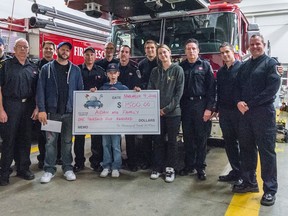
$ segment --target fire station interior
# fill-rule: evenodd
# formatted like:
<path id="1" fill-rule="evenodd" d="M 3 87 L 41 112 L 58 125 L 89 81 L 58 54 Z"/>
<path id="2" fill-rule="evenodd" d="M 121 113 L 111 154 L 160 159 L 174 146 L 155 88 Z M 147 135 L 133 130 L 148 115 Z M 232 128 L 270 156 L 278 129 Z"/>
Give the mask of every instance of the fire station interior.
<path id="1" fill-rule="evenodd" d="M 101 178 L 90 166 L 89 158 L 91 154 L 91 135 L 85 135 L 85 169 L 77 173 L 77 180 L 70 182 L 66 181 L 61 170 L 61 165 L 57 165 L 57 171 L 54 178 L 47 184 L 41 184 L 40 179 L 44 172 L 38 168 L 37 156 L 39 152 L 35 132 L 31 148 L 31 170 L 35 175 L 35 179 L 27 181 L 17 177 L 15 167 L 12 163 L 13 171 L 10 176 L 10 185 L 0 188 L 0 216 L 48 216 L 53 215 L 60 216 L 115 216 L 199 216 L 286 216 L 288 209 L 288 165 L 287 161 L 288 143 L 288 114 L 277 109 L 277 139 L 276 146 L 277 160 L 278 190 L 275 204 L 269 207 L 260 205 L 260 201 L 263 194 L 261 174 L 261 167 L 258 158 L 258 164 L 256 173 L 260 191 L 256 193 L 232 194 L 232 184 L 218 181 L 219 176 L 227 174 L 231 170 L 224 147 L 224 143 L 218 121 L 212 122 L 211 134 L 207 147 L 206 169 L 207 177 L 206 181 L 200 181 L 195 173 L 184 176 L 177 175 L 173 183 L 166 183 L 163 176 L 156 180 L 150 180 L 150 169 L 131 172 L 125 165 L 120 171 L 120 178 Z M 132 8 L 141 3 L 146 2 L 141 10 L 128 11 L 126 16 L 144 15 L 148 13 L 152 20 L 143 23 L 131 21 L 130 26 L 115 28 L 114 41 L 119 44 L 126 38 L 125 32 L 130 31 L 133 25 L 133 56 L 144 56 L 143 40 L 158 38 L 158 32 L 164 22 L 152 19 L 159 2 L 163 3 L 159 11 L 172 11 L 171 3 L 176 4 L 183 9 L 200 9 L 209 2 L 208 0 L 186 1 L 161 0 L 123 0 L 120 4 L 118 0 L 60 0 L 73 10 L 84 10 L 86 7 L 85 3 L 96 2 L 102 6 L 100 13 L 92 13 L 92 16 L 106 16 L 108 11 L 112 11 L 115 16 L 123 13 L 119 5 L 123 5 Z M 212 22 L 200 16 L 182 17 L 175 19 L 165 19 L 165 27 L 163 27 L 167 33 L 163 41 L 168 44 L 174 54 L 180 54 L 184 43 L 192 34 L 194 38 L 199 39 L 201 50 L 205 52 L 217 52 L 220 44 L 232 37 L 226 30 L 234 19 L 231 14 L 223 12 L 216 14 Z M 177 138 L 179 146 L 178 163 L 179 169 L 184 166 L 184 147 L 181 129 Z M 288 98 L 287 69 L 288 62 L 284 62 L 284 80 L 286 86 L 281 86 L 280 99 Z M 96 34 L 97 40 L 104 44 L 108 31 L 105 26 L 98 25 L 96 26 L 104 29 Z M 136 140 L 141 144 L 143 136 L 137 135 Z M 53 23 L 49 22 L 45 24 L 53 29 Z M 122 145 L 123 154 L 125 155 L 125 141 Z M 269 8 L 266 8 L 265 15 L 269 14 Z M 6 30 L 0 29 L 3 33 Z M 0 22 L 0 27 L 4 23 Z"/>

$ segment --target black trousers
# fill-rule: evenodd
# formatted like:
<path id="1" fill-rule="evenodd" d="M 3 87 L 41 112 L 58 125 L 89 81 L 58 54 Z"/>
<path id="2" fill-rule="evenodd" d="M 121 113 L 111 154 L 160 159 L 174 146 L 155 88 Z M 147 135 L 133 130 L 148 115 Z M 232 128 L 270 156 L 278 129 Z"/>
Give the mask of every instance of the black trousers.
<path id="1" fill-rule="evenodd" d="M 126 143 L 126 151 L 128 159 L 127 161 L 130 168 L 136 167 L 138 166 L 139 158 L 139 147 L 137 142 L 136 141 L 136 136 L 134 135 L 125 135 Z"/>
<path id="2" fill-rule="evenodd" d="M 153 137 L 152 135 L 143 135 L 142 142 L 140 148 L 141 152 L 140 153 L 141 163 L 150 166 L 152 163 L 152 153 Z"/>
<path id="3" fill-rule="evenodd" d="M 177 165 L 178 148 L 177 137 L 179 129 L 181 117 L 179 116 L 174 116 L 172 117 L 161 117 L 160 119 L 161 133 L 160 135 L 156 135 L 153 137 L 154 141 L 153 146 L 153 158 L 152 169 L 155 171 L 160 172 L 160 173 L 164 171 L 165 167 L 171 167 L 175 169 L 176 169 Z"/>
<path id="4" fill-rule="evenodd" d="M 211 128 L 211 121 L 204 122 L 203 119 L 204 112 L 206 108 L 206 103 L 205 97 L 204 99 L 186 100 L 181 102 L 182 118 L 182 124 L 184 144 L 185 154 L 185 167 L 189 169 L 204 170 L 206 166 L 206 162 L 207 140 L 210 134 Z"/>
<path id="5" fill-rule="evenodd" d="M 9 178 L 9 169 L 15 156 L 16 167 L 18 172 L 28 170 L 31 164 L 30 157 L 31 144 L 32 126 L 33 123 L 31 117 L 34 108 L 32 101 L 21 102 L 21 100 L 17 100 L 3 99 L 3 105 L 8 117 L 8 122 L 0 124 L 1 131 L 1 135 L 3 140 L 2 147 L 1 162 L 2 174 L 2 178 L 7 179 Z"/>
<path id="6" fill-rule="evenodd" d="M 100 164 L 103 160 L 103 154 L 102 139 L 102 135 L 91 135 L 91 150 L 92 154 L 89 160 L 91 164 L 91 167 L 95 168 L 100 166 Z M 75 164 L 79 166 L 84 166 L 84 165 L 86 159 L 84 155 L 85 155 L 85 151 L 84 147 L 85 143 L 85 135 L 76 135 L 75 138 L 74 146 L 75 160 Z"/>
<path id="7" fill-rule="evenodd" d="M 277 177 L 277 167 L 275 147 L 276 137 L 276 120 L 275 115 L 276 112 L 273 104 L 269 104 L 271 105 L 267 105 L 254 108 L 250 108 L 244 115 L 241 115 L 239 127 L 239 138 L 241 161 L 241 168 L 243 181 L 252 184 L 257 184 L 256 175 L 256 171 L 258 155 L 258 151 L 259 151 L 261 167 L 261 177 L 263 181 L 263 187 L 264 193 L 270 193 L 275 194 L 278 188 Z"/>
<path id="8" fill-rule="evenodd" d="M 223 108 L 219 109 L 219 121 L 225 143 L 225 148 L 228 159 L 230 164 L 232 168 L 231 174 L 235 176 L 239 176 L 239 178 L 241 174 L 240 171 L 240 151 L 238 139 L 239 123 L 241 115 L 240 111 L 237 108 L 233 109 L 221 109 Z"/>

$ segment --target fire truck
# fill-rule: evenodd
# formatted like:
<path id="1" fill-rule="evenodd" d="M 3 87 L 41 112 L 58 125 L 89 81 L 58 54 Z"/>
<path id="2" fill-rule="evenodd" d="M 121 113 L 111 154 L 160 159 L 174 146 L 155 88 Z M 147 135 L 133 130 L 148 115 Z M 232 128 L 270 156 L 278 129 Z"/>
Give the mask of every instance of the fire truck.
<path id="1" fill-rule="evenodd" d="M 112 41 L 116 45 L 118 53 L 121 45 L 130 45 L 132 58 L 137 61 L 141 60 L 145 56 L 144 47 L 144 42 L 150 39 L 154 40 L 160 44 L 163 43 L 170 47 L 174 61 L 182 61 L 184 57 L 184 45 L 187 39 L 194 38 L 199 41 L 200 57 L 209 61 L 216 75 L 217 70 L 223 65 L 219 50 L 219 46 L 224 42 L 228 42 L 234 46 L 236 59 L 245 60 L 250 56 L 248 49 L 249 45 L 247 40 L 254 34 L 259 34 L 259 30 L 258 25 L 249 23 L 237 4 L 242 0 L 135 0 L 131 1 L 119 0 L 113 0 L 109 1 L 103 0 L 94 0 L 87 3 L 83 0 L 66 0 L 68 7 L 78 10 L 84 10 L 93 16 L 99 16 L 108 13 L 112 14 L 113 19 L 112 24 Z M 212 121 L 212 127 L 210 140 L 219 141 L 219 145 L 223 145 L 222 140 L 222 133 L 217 120 Z"/>
<path id="2" fill-rule="evenodd" d="M 235 58 L 243 60 L 249 56 L 248 47 L 248 40 L 252 34 L 259 33 L 258 25 L 249 23 L 237 4 L 242 0 L 142 0 L 126 1 L 116 0 L 112 1 L 98 0 L 94 0 L 87 3 L 83 0 L 69 0 L 67 3 L 70 8 L 89 11 L 96 11 L 104 13 L 110 12 L 113 16 L 112 27 L 112 36 L 111 40 L 115 43 L 117 48 L 124 44 L 129 45 L 132 51 L 132 58 L 139 60 L 145 56 L 144 47 L 145 40 L 152 39 L 159 43 L 163 43 L 169 46 L 172 52 L 173 58 L 181 61 L 184 56 L 184 45 L 187 39 L 194 38 L 199 41 L 200 57 L 209 61 L 215 72 L 223 65 L 219 51 L 219 46 L 224 42 L 228 42 L 232 44 L 235 49 Z M 122 5 L 122 7 L 117 7 L 117 5 Z"/>
<path id="3" fill-rule="evenodd" d="M 110 25 L 106 25 L 79 17 L 41 5 L 34 3 L 30 9 L 37 15 L 33 17 L 20 19 L 0 19 L 0 36 L 5 41 L 6 47 L 6 52 L 13 55 L 13 47 L 17 38 L 23 38 L 27 39 L 30 45 L 29 56 L 31 60 L 36 60 L 43 57 L 42 46 L 42 42 L 48 40 L 54 42 L 56 45 L 63 41 L 67 41 L 71 43 L 73 47 L 73 50 L 69 59 L 74 63 L 79 64 L 83 63 L 83 52 L 86 47 L 91 46 L 96 50 L 96 58 L 100 59 L 104 58 L 104 45 L 111 31 Z M 56 19 L 64 20 L 71 23 L 71 25 L 55 22 Z M 44 19 L 37 16 L 39 14 L 50 17 L 50 19 Z M 85 27 L 91 27 L 88 31 Z"/>

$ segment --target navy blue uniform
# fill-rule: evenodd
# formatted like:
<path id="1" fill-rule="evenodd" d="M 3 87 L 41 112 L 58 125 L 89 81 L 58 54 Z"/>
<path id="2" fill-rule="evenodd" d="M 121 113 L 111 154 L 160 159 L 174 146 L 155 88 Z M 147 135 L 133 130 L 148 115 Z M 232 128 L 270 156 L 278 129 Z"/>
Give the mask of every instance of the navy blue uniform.
<path id="1" fill-rule="evenodd" d="M 118 81 L 129 88 L 129 90 L 133 90 L 135 86 L 140 86 L 141 82 L 141 76 L 140 72 L 138 68 L 138 65 L 130 60 L 126 66 L 123 66 L 119 65 L 120 77 L 119 75 Z M 137 170 L 138 162 L 138 156 L 139 158 L 138 152 L 138 148 L 136 144 L 135 135 L 125 135 L 126 143 L 126 148 L 128 159 L 128 165 L 131 170 Z"/>
<path id="2" fill-rule="evenodd" d="M 139 62 L 139 69 L 141 73 L 142 78 L 141 79 L 141 88 L 143 89 L 147 89 L 148 84 L 151 72 L 153 68 L 157 67 L 157 60 L 155 57 L 151 62 L 147 57 Z"/>
<path id="3" fill-rule="evenodd" d="M 17 173 L 23 173 L 29 170 L 29 167 L 31 163 L 30 158 L 32 123 L 31 116 L 35 107 L 35 97 L 37 77 L 38 73 L 37 66 L 27 60 L 23 66 L 16 57 L 11 59 L 7 59 L 1 66 L 0 71 L 0 84 L 3 98 L 2 99 L 4 109 L 8 117 L 8 121 L 5 123 L 0 123 L 1 135 L 3 139 L 3 143 L 1 159 L 2 175 L 1 180 L 7 182 L 9 181 L 9 169 L 15 155 Z"/>
<path id="4" fill-rule="evenodd" d="M 84 63 L 78 66 L 81 70 L 84 86 L 84 90 L 90 90 L 91 88 L 95 88 L 100 89 L 107 80 L 104 69 L 96 64 L 95 63 L 90 71 Z M 96 170 L 100 167 L 100 161 L 101 163 L 103 159 L 102 136 L 100 135 L 91 135 L 91 150 L 92 154 L 89 160 L 93 169 Z M 76 135 L 75 138 L 74 148 L 75 158 L 75 166 L 77 166 L 80 168 L 84 167 L 85 160 L 84 153 L 85 135 Z"/>
<path id="5" fill-rule="evenodd" d="M 142 78 L 141 81 L 141 88 L 143 89 L 147 89 L 148 84 L 151 72 L 153 68 L 157 67 L 157 60 L 155 57 L 151 62 L 147 57 L 139 62 L 139 69 L 141 73 Z M 141 157 L 142 163 L 143 163 L 141 167 L 145 169 L 146 168 L 147 168 L 151 165 L 152 161 L 152 135 L 143 135 L 143 141 L 141 144 Z"/>
<path id="6" fill-rule="evenodd" d="M 256 59 L 251 59 L 244 63 L 243 63 L 238 72 L 236 86 L 235 90 L 236 102 L 243 101 L 247 103 L 249 110 L 243 115 L 241 115 L 239 129 L 239 136 L 240 150 L 242 165 L 241 163 L 243 183 L 252 185 L 253 186 L 257 185 L 256 175 L 257 157 L 257 149 L 259 150 L 261 166 L 261 176 L 264 183 L 263 186 L 264 193 L 270 193 L 274 195 L 277 191 L 278 186 L 277 181 L 277 171 L 275 147 L 276 137 L 276 126 L 275 109 L 273 104 L 275 97 L 280 85 L 280 76 L 277 74 L 276 67 L 277 62 L 273 59 L 264 54 Z"/>
<path id="7" fill-rule="evenodd" d="M 199 172 L 206 169 L 206 149 L 208 136 L 210 135 L 211 123 L 210 121 L 204 122 L 203 118 L 204 112 L 206 109 L 211 111 L 215 105 L 215 83 L 213 73 L 210 65 L 207 61 L 199 59 L 194 63 L 190 63 L 186 60 L 180 64 L 184 71 L 185 79 L 184 92 L 181 100 L 182 120 L 183 135 L 185 150 L 185 168 L 191 170 L 195 168 Z"/>
<path id="8" fill-rule="evenodd" d="M 218 98 L 217 103 L 217 107 L 219 114 L 219 121 L 225 143 L 225 148 L 228 159 L 231 166 L 233 170 L 228 174 L 235 177 L 235 178 L 239 178 L 241 174 L 240 173 L 240 152 L 238 140 L 238 135 L 239 119 L 241 114 L 237 108 L 232 92 L 233 92 L 235 86 L 236 78 L 238 72 L 241 65 L 240 61 L 236 60 L 229 68 L 225 65 L 218 70 L 217 75 L 217 96 Z"/>
<path id="9" fill-rule="evenodd" d="M 114 58 L 109 62 L 106 58 L 98 60 L 94 63 L 100 66 L 101 67 L 106 71 L 107 67 L 110 63 L 114 63 L 118 64 L 119 62 L 120 61 Z"/>

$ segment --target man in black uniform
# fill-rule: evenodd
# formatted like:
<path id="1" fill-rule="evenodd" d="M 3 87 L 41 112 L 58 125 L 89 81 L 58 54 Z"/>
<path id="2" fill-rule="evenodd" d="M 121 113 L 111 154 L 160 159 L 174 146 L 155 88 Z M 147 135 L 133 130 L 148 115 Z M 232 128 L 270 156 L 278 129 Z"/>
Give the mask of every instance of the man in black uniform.
<path id="1" fill-rule="evenodd" d="M 135 88 L 139 88 L 141 84 L 141 76 L 137 63 L 133 62 L 130 59 L 131 49 L 128 45 L 123 45 L 120 49 L 119 57 L 120 61 L 119 66 L 120 75 L 118 79 L 118 81 L 127 86 L 130 90 L 134 90 Z M 128 160 L 128 166 L 130 170 L 134 172 L 138 170 L 138 165 L 139 149 L 136 144 L 136 139 L 135 135 L 125 135 L 126 143 L 126 149 Z"/>
<path id="2" fill-rule="evenodd" d="M 241 175 L 240 170 L 240 152 L 238 140 L 238 135 L 239 119 L 241 114 L 238 110 L 232 93 L 234 89 L 237 74 L 239 69 L 241 65 L 241 62 L 235 59 L 233 46 L 226 42 L 219 47 L 222 59 L 225 63 L 224 66 L 219 69 L 217 73 L 217 110 L 219 113 L 219 121 L 225 143 L 225 148 L 228 159 L 231 166 L 232 170 L 226 175 L 219 176 L 219 181 L 226 182 L 234 182 L 238 181 Z"/>
<path id="3" fill-rule="evenodd" d="M 196 168 L 199 181 L 200 180 L 206 180 L 206 175 L 205 171 L 206 163 L 206 154 L 207 140 L 210 133 L 211 125 L 210 119 L 212 114 L 212 110 L 215 105 L 215 85 L 213 73 L 211 66 L 206 60 L 202 60 L 198 57 L 199 51 L 199 45 L 197 39 L 189 39 L 185 44 L 185 51 L 187 59 L 180 64 L 184 71 L 185 77 L 185 83 L 183 95 L 181 100 L 182 120 L 183 135 L 185 151 L 185 165 L 184 169 L 180 171 L 179 175 L 188 175 L 189 172 L 193 172 Z"/>
<path id="4" fill-rule="evenodd" d="M 5 61 L 0 70 L 0 121 L 1 135 L 3 139 L 3 147 L 1 157 L 1 164 L 2 168 L 0 181 L 0 185 L 3 186 L 9 184 L 9 169 L 15 154 L 17 172 L 17 176 L 29 180 L 34 179 L 34 174 L 28 169 L 31 164 L 30 158 L 32 123 L 32 119 L 36 119 L 38 111 L 35 107 L 35 94 L 38 71 L 36 66 L 27 60 L 29 48 L 29 43 L 23 38 L 20 39 L 16 40 L 14 48 L 15 54 L 13 58 Z"/>
<path id="5" fill-rule="evenodd" d="M 265 53 L 265 45 L 263 36 L 259 35 L 252 35 L 249 46 L 252 58 L 242 64 L 238 72 L 235 93 L 238 110 L 242 113 L 239 125 L 239 138 L 241 161 L 241 171 L 243 182 L 242 184 L 234 186 L 232 191 L 236 193 L 259 192 L 258 184 L 256 178 L 257 154 L 259 149 L 261 168 L 261 177 L 263 181 L 264 196 L 263 194 L 260 204 L 270 206 L 275 203 L 275 195 L 278 189 L 277 176 L 277 167 L 275 147 L 276 137 L 276 124 L 275 109 L 273 103 L 277 92 L 280 86 L 280 76 L 277 72 L 277 62 L 272 58 L 268 57 Z"/>
<path id="6" fill-rule="evenodd" d="M 107 79 L 106 80 L 105 72 L 103 68 L 95 64 L 95 57 L 96 59 L 95 49 L 92 47 L 87 47 L 84 51 L 84 64 L 78 65 L 81 70 L 83 81 L 84 86 L 84 90 L 94 90 L 100 89 Z M 103 158 L 102 135 L 91 135 L 91 149 L 92 155 L 89 159 L 92 168 L 96 171 L 100 169 L 100 162 L 102 162 Z M 84 153 L 85 135 L 76 135 L 75 138 L 74 148 L 75 158 L 74 172 L 78 172 L 84 169 L 84 165 L 85 161 Z"/>
<path id="7" fill-rule="evenodd" d="M 157 44 L 155 41 L 151 40 L 147 40 L 144 45 L 145 55 L 146 53 L 146 58 L 145 58 L 139 62 L 139 69 L 141 73 L 142 78 L 141 81 L 141 88 L 143 89 L 147 89 L 147 87 L 152 69 L 157 66 L 157 62 L 156 53 Z M 140 168 L 145 169 L 149 168 L 152 162 L 152 136 L 150 135 L 143 135 L 143 141 L 140 148 L 142 150 L 141 153 L 141 157 L 142 163 Z"/>
<path id="8" fill-rule="evenodd" d="M 115 51 L 115 47 L 113 43 L 111 42 L 109 42 L 105 44 L 105 49 L 104 47 L 105 54 L 105 58 L 100 60 L 97 60 L 95 63 L 101 67 L 106 71 L 107 67 L 110 63 L 114 63 L 118 64 L 119 62 L 118 60 L 114 58 Z"/>

